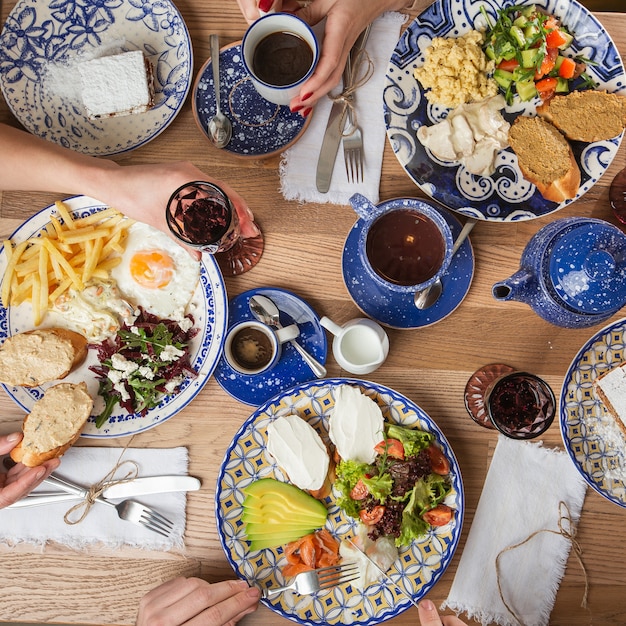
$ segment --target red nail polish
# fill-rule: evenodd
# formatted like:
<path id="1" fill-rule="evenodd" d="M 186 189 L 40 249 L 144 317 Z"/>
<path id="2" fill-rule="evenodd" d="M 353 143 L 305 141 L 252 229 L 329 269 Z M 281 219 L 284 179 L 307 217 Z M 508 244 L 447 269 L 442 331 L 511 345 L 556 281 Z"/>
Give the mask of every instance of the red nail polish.
<path id="1" fill-rule="evenodd" d="M 313 94 L 313 92 L 309 92 L 311 93 L 308 93 L 301 98 L 301 101 L 304 101 L 310 98 Z"/>
<path id="2" fill-rule="evenodd" d="M 290 108 L 291 112 L 295 113 L 303 109 L 305 107 L 302 105 L 297 105 L 296 107 Z"/>
<path id="3" fill-rule="evenodd" d="M 312 109 L 312 107 L 310 107 L 301 112 L 302 117 L 306 118 L 311 113 Z"/>

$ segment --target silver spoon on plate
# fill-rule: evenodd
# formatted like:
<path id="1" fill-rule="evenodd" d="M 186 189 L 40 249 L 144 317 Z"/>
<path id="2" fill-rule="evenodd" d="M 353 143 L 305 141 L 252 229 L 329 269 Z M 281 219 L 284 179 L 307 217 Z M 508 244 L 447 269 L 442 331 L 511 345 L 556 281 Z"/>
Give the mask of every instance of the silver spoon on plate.
<path id="1" fill-rule="evenodd" d="M 216 114 L 208 121 L 207 130 L 210 139 L 217 148 L 224 148 L 230 141 L 232 134 L 232 125 L 229 119 L 221 112 L 220 95 L 220 86 L 219 67 L 220 59 L 219 36 L 216 34 L 211 34 L 210 39 L 211 59 L 212 65 L 214 89 L 216 105 Z"/>
<path id="2" fill-rule="evenodd" d="M 442 294 L 443 288 L 440 278 L 438 279 L 428 287 L 415 293 L 414 302 L 416 308 L 423 310 L 433 306 Z M 477 221 L 475 218 L 469 218 L 464 225 L 453 245 L 452 256 L 454 256 L 473 228 Z"/>
<path id="3" fill-rule="evenodd" d="M 254 295 L 250 298 L 249 305 L 250 309 L 256 319 L 269 326 L 280 328 L 282 327 L 279 318 L 279 310 L 275 303 L 268 297 L 260 295 Z M 321 364 L 300 345 L 296 340 L 292 339 L 290 342 L 318 378 L 324 378 L 327 372 L 323 365 Z"/>

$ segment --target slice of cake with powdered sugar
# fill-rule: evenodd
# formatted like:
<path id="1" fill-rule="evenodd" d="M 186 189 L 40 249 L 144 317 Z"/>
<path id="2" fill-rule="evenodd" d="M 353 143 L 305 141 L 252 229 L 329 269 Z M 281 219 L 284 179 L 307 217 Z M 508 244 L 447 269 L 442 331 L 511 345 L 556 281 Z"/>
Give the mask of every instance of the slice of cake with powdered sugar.
<path id="1" fill-rule="evenodd" d="M 593 385 L 597 395 L 602 401 L 607 410 L 608 414 L 613 418 L 626 438 L 626 361 L 615 368 L 603 374 L 594 380 Z"/>

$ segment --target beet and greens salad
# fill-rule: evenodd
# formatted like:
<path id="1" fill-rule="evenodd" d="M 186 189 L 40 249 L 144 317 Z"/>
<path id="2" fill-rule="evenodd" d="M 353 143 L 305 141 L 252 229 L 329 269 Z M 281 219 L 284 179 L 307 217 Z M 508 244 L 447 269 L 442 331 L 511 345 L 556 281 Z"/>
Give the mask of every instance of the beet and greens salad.
<path id="1" fill-rule="evenodd" d="M 443 502 L 452 487 L 449 480 L 450 463 L 436 445 L 433 434 L 388 423 L 385 428 L 385 439 L 376 446 L 376 457 L 372 465 L 347 459 L 341 460 L 336 469 L 336 487 L 342 492 L 337 504 L 350 516 L 360 520 L 369 527 L 369 537 L 374 540 L 385 535 L 394 537 L 397 546 L 404 546 L 421 537 L 433 526 L 442 526 L 451 521 L 454 511 Z"/>

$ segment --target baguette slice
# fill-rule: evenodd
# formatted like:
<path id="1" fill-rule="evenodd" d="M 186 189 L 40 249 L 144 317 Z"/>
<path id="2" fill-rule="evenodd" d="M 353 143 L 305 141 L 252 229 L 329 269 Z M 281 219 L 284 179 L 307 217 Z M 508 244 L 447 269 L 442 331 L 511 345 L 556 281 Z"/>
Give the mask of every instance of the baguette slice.
<path id="1" fill-rule="evenodd" d="M 608 371 L 594 380 L 593 385 L 594 389 L 606 408 L 608 413 L 614 420 L 617 424 L 626 438 L 626 362 L 622 362 L 618 367 Z"/>
<path id="2" fill-rule="evenodd" d="M 61 383 L 48 389 L 42 398 L 35 403 L 30 414 L 23 421 L 23 440 L 9 453 L 12 459 L 29 467 L 35 467 L 50 459 L 62 456 L 79 437 L 93 407 L 93 401 L 87 390 L 86 384 L 82 382 L 77 384 L 69 383 Z"/>
<path id="3" fill-rule="evenodd" d="M 589 90 L 585 91 L 575 91 L 565 95 L 556 96 L 537 108 L 537 114 L 550 122 L 565 135 L 567 139 L 585 142 L 593 142 L 611 139 L 621 133 L 626 126 L 626 97 L 604 91 Z"/>
<path id="4" fill-rule="evenodd" d="M 528 181 L 534 184 L 545 199 L 558 203 L 575 197 L 580 186 L 581 177 L 580 171 L 571 148 L 564 136 L 551 124 L 540 117 L 519 116 L 511 126 L 509 133 L 509 144 L 518 157 L 518 162 L 521 172 Z"/>
<path id="5" fill-rule="evenodd" d="M 88 351 L 86 338 L 81 334 L 62 328 L 46 328 L 19 333 L 8 338 L 0 347 L 0 382 L 14 386 L 35 387 L 46 382 L 62 379 L 85 359 Z"/>

